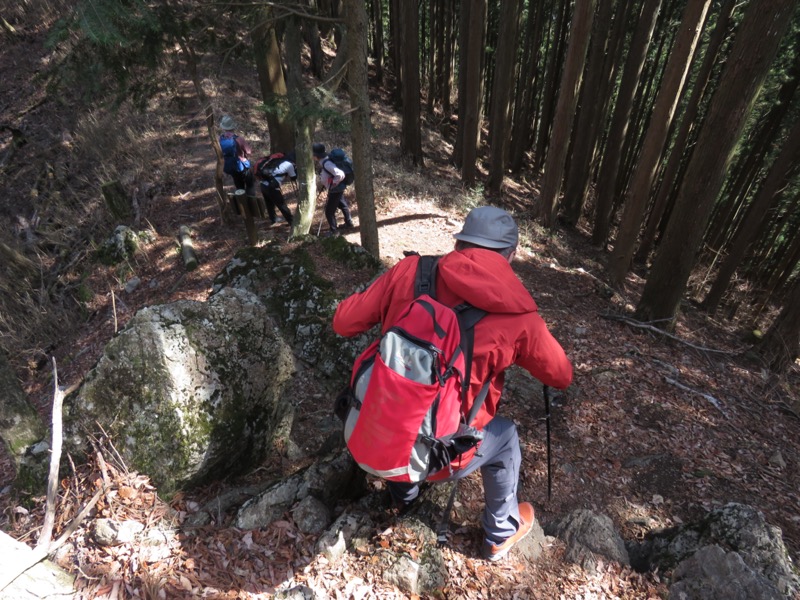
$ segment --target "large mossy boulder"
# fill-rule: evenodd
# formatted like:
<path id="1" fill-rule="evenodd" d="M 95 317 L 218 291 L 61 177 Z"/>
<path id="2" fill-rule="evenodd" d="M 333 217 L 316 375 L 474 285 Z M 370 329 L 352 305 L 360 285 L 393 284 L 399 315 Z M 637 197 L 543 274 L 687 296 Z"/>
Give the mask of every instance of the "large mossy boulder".
<path id="1" fill-rule="evenodd" d="M 292 404 L 280 398 L 285 384 L 294 372 L 294 360 L 271 315 L 256 295 L 241 289 L 226 288 L 213 295 L 207 302 L 185 301 L 142 309 L 106 348 L 103 355 L 76 396 L 67 399 L 69 439 L 81 444 L 84 433 L 96 432 L 99 423 L 129 466 L 148 475 L 163 493 L 245 471 L 263 461 L 274 433 Z"/>
<path id="2" fill-rule="evenodd" d="M 329 238 L 322 241 L 312 237 L 290 252 L 282 252 L 279 247 L 269 246 L 240 250 L 215 280 L 212 294 L 230 287 L 246 290 L 255 294 L 262 300 L 279 322 L 297 358 L 314 367 L 318 373 L 334 383 L 346 383 L 354 360 L 376 334 L 372 331 L 348 340 L 335 334 L 331 326 L 332 317 L 341 296 L 330 282 L 318 274 L 312 251 L 325 256 L 327 260 L 347 266 L 350 274 L 359 271 L 373 277 L 381 272 L 384 266 L 361 247 L 349 243 L 343 238 Z"/>

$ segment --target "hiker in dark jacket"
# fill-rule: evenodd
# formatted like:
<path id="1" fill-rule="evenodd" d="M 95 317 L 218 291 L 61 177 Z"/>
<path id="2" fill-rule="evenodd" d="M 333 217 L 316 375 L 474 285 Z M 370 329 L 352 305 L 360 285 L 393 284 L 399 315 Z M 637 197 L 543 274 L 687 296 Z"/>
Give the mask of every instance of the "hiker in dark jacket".
<path id="1" fill-rule="evenodd" d="M 510 214 L 496 207 L 484 206 L 471 211 L 456 238 L 455 250 L 442 257 L 437 264 L 435 287 L 437 300 L 451 308 L 465 302 L 488 313 L 474 328 L 474 350 L 465 414 L 488 380 L 488 393 L 472 424 L 483 431 L 484 437 L 478 448 L 466 452 L 451 463 L 455 474 L 443 469 L 427 479 L 435 481 L 460 479 L 480 468 L 486 501 L 481 521 L 484 529 L 483 557 L 493 561 L 504 557 L 512 547 L 530 532 L 534 517 L 532 504 L 516 500 L 521 458 L 520 444 L 514 422 L 498 415 L 506 368 L 519 365 L 547 386 L 565 389 L 572 382 L 572 366 L 561 346 L 548 330 L 533 299 L 511 268 L 518 240 L 518 228 Z M 380 322 L 384 334 L 414 298 L 414 286 L 419 256 L 413 255 L 403 259 L 362 293 L 354 294 L 339 304 L 333 319 L 333 329 L 340 335 L 349 337 L 361 334 Z M 388 481 L 388 487 L 398 509 L 407 506 L 419 495 L 419 484 Z"/>
<path id="2" fill-rule="evenodd" d="M 252 153 L 251 147 L 244 138 L 235 134 L 236 124 L 232 117 L 225 115 L 220 121 L 220 127 L 223 131 L 218 140 L 223 153 L 224 165 L 224 172 L 232 177 L 236 189 L 244 189 L 247 196 L 255 196 L 255 182 L 253 172 L 249 158 Z"/>
<path id="3" fill-rule="evenodd" d="M 277 164 L 262 180 L 260 187 L 265 203 L 271 224 L 275 225 L 281 222 L 280 218 L 276 215 L 276 206 L 290 227 L 293 223 L 293 217 L 281 189 L 283 183 L 287 181 L 296 181 L 297 177 L 295 166 L 295 152 L 289 152 Z"/>
<path id="4" fill-rule="evenodd" d="M 342 229 L 350 229 L 354 227 L 348 202 L 343 195 L 347 185 L 344 183 L 345 173 L 340 169 L 328 157 L 324 144 L 316 143 L 312 146 L 314 160 L 320 165 L 320 180 L 323 186 L 327 191 L 327 198 L 325 208 L 325 216 L 329 226 L 328 236 L 339 236 L 336 215 L 337 208 L 341 210 L 345 220 Z"/>

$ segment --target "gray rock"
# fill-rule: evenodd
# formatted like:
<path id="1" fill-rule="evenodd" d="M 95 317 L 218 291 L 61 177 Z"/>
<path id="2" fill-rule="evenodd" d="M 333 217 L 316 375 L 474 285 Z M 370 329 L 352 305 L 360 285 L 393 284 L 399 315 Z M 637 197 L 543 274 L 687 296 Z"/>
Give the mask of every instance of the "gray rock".
<path id="1" fill-rule="evenodd" d="M 587 571 L 591 573 L 596 572 L 598 563 L 602 558 L 613 561 L 626 566 L 631 563 L 623 541 L 609 517 L 582 508 L 574 511 L 558 522 L 551 533 L 565 542 L 567 547 L 565 558 L 570 561 L 580 565 Z"/>
<path id="2" fill-rule="evenodd" d="M 112 519 L 97 519 L 94 523 L 94 538 L 97 543 L 103 546 L 110 546 L 132 542 L 140 532 L 144 529 L 144 525 L 136 521 L 130 520 L 119 522 Z"/>
<path id="3" fill-rule="evenodd" d="M 36 564 L 17 577 L 7 586 L 0 591 L 0 598 L 11 600 L 40 600 L 44 598 L 51 600 L 64 600 L 76 598 L 78 595 L 74 587 L 74 577 L 64 571 L 52 562 L 47 559 Z M 29 547 L 0 531 L 0 581 L 4 582 L 14 574 L 21 572 L 21 566 L 27 562 L 33 550 Z"/>
<path id="4" fill-rule="evenodd" d="M 299 530 L 304 533 L 309 534 L 319 534 L 331 523 L 331 514 L 329 508 L 319 500 L 312 496 L 307 496 L 298 503 L 292 510 L 292 516 Z"/>
<path id="5" fill-rule="evenodd" d="M 70 415 L 64 425 L 68 440 L 77 448 L 83 443 L 83 430 L 94 431 L 98 422 L 111 437 L 127 464 L 151 477 L 162 493 L 242 472 L 259 463 L 266 455 L 274 430 L 290 406 L 281 400 L 281 392 L 294 369 L 292 351 L 279 335 L 264 305 L 252 293 L 226 288 L 206 302 L 183 301 L 141 309 L 120 334 L 109 343 L 96 367 L 91 371 L 77 396 L 65 403 Z"/>
<path id="6" fill-rule="evenodd" d="M 655 531 L 648 535 L 644 543 L 633 550 L 637 554 L 636 568 L 670 570 L 705 546 L 718 545 L 726 551 L 735 551 L 748 567 L 771 582 L 780 593 L 790 597 L 800 591 L 800 583 L 784 543 L 780 529 L 767 523 L 762 513 L 753 507 L 736 503 L 731 503 L 710 512 L 700 521 L 665 530 Z"/>
<path id="7" fill-rule="evenodd" d="M 352 543 L 359 538 L 366 538 L 371 535 L 374 526 L 367 513 L 358 511 L 347 511 L 340 515 L 328 530 L 321 536 L 316 545 L 316 552 L 323 555 L 330 563 L 334 564 L 339 561 Z"/>
<path id="8" fill-rule="evenodd" d="M 358 494 L 363 488 L 363 474 L 346 451 L 315 464 L 279 482 L 247 502 L 239 509 L 235 521 L 235 526 L 244 529 L 254 529 L 263 527 L 276 520 L 293 505 L 311 495 L 328 505 L 332 505 L 341 498 Z"/>
<path id="9" fill-rule="evenodd" d="M 278 591 L 273 597 L 277 600 L 316 600 L 321 598 L 311 587 L 300 585 L 287 590 Z"/>
<path id="10" fill-rule="evenodd" d="M 780 600 L 784 597 L 771 582 L 748 566 L 737 552 L 725 552 L 718 544 L 700 548 L 689 558 L 681 562 L 673 574 L 673 582 L 669 590 L 669 600 Z"/>

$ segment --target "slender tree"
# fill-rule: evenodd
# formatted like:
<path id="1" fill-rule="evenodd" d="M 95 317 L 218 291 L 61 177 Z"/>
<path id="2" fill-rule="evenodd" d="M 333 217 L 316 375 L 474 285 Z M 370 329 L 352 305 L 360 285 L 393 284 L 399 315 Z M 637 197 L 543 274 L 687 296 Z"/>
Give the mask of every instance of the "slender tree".
<path id="1" fill-rule="evenodd" d="M 416 166 L 423 166 L 423 160 L 421 134 L 420 101 L 420 79 L 419 34 L 417 8 L 416 2 L 400 2 L 400 10 L 399 17 L 401 34 L 403 42 L 400 54 L 402 65 L 403 80 L 402 85 L 402 114 L 401 153 L 405 160 Z"/>
<path id="2" fill-rule="evenodd" d="M 256 6 L 256 23 L 251 32 L 257 72 L 263 102 L 267 109 L 267 120 L 270 137 L 271 152 L 282 151 L 286 152 L 295 147 L 293 127 L 281 116 L 286 114 L 287 89 L 284 77 L 282 60 L 275 30 L 275 21 L 273 17 L 273 9 L 267 5 Z"/>
<path id="3" fill-rule="evenodd" d="M 697 116 L 714 66 L 720 57 L 719 52 L 727 35 L 730 18 L 736 0 L 723 0 L 714 30 L 703 55 L 703 62 L 699 70 L 684 110 L 679 129 L 672 143 L 672 150 L 667 161 L 653 206 L 635 258 L 644 263 L 653 245 L 660 221 L 665 212 L 672 188 L 678 174 L 681 163 L 685 155 L 691 153 L 692 148 L 687 146 L 692 129 L 696 122 Z"/>
<path id="4" fill-rule="evenodd" d="M 555 223 L 558 201 L 568 149 L 571 127 L 574 117 L 577 100 L 577 95 L 586 58 L 595 6 L 595 0 L 587 0 L 576 4 L 571 26 L 569 47 L 564 71 L 560 86 L 552 137 L 546 163 L 539 210 L 539 216 L 545 227 L 552 227 Z"/>
<path id="5" fill-rule="evenodd" d="M 362 246 L 376 258 L 380 256 L 372 174 L 372 156 L 370 110 L 367 65 L 367 51 L 368 23 L 366 9 L 363 0 L 344 0 L 348 31 L 347 38 L 349 64 L 347 78 L 351 107 L 351 133 L 353 161 L 358 167 L 355 171 L 355 186 Z"/>
<path id="6" fill-rule="evenodd" d="M 656 170 L 667 140 L 669 130 L 707 13 L 712 0 L 696 0 L 687 4 L 678 35 L 667 64 L 664 79 L 658 93 L 642 147 L 629 188 L 624 208 L 624 212 L 615 244 L 608 261 L 608 269 L 612 280 L 618 284 L 622 283 L 631 263 Z"/>
<path id="7" fill-rule="evenodd" d="M 462 65 L 465 80 L 463 97 L 459 96 L 459 127 L 463 128 L 461 166 L 462 181 L 468 187 L 475 182 L 477 174 L 477 152 L 480 136 L 482 88 L 482 69 L 484 46 L 484 38 L 486 26 L 487 4 L 486 0 L 467 0 L 464 4 L 468 5 L 469 24 L 462 32 L 462 43 L 466 44 L 465 61 Z"/>
<path id="8" fill-rule="evenodd" d="M 737 33 L 731 53 L 698 138 L 698 142 L 677 197 L 675 206 L 637 308 L 636 315 L 643 320 L 674 320 L 706 228 L 713 204 L 719 192 L 733 150 L 741 134 L 744 124 L 790 22 L 795 6 L 794 0 L 773 0 L 770 11 L 765 10 L 757 3 L 750 4 Z"/>
<path id="9" fill-rule="evenodd" d="M 617 97 L 607 142 L 606 142 L 597 182 L 595 214 L 592 242 L 597 245 L 604 245 L 608 235 L 624 141 L 626 136 L 636 90 L 656 23 L 658 12 L 663 0 L 644 0 L 631 43 Z"/>
<path id="10" fill-rule="evenodd" d="M 506 168 L 508 152 L 508 142 L 510 126 L 512 92 L 514 88 L 514 71 L 520 10 L 521 4 L 519 0 L 509 0 L 501 4 L 499 29 L 503 32 L 498 41 L 489 126 L 490 165 L 487 186 L 489 192 L 499 193 L 501 188 Z"/>
<path id="11" fill-rule="evenodd" d="M 590 164 L 594 154 L 598 125 L 606 94 L 606 84 L 608 80 L 608 73 L 614 61 L 606 60 L 613 31 L 611 24 L 613 0 L 599 0 L 589 51 L 585 77 L 581 87 L 578 117 L 575 125 L 574 140 L 569 160 L 569 168 L 564 191 L 564 215 L 567 222 L 572 225 L 578 224 L 589 183 Z"/>
<path id="12" fill-rule="evenodd" d="M 755 349 L 772 371 L 778 373 L 785 373 L 798 357 L 798 350 L 800 346 L 800 276 L 795 278 L 794 284 L 784 303 L 782 310 L 760 342 L 756 345 Z"/>
<path id="13" fill-rule="evenodd" d="M 769 214 L 768 209 L 780 195 L 792 174 L 800 165 L 800 118 L 792 129 L 779 155 L 773 164 L 758 194 L 749 208 L 729 246 L 731 250 L 720 265 L 715 280 L 703 302 L 704 309 L 712 313 L 716 310 L 733 275 Z"/>

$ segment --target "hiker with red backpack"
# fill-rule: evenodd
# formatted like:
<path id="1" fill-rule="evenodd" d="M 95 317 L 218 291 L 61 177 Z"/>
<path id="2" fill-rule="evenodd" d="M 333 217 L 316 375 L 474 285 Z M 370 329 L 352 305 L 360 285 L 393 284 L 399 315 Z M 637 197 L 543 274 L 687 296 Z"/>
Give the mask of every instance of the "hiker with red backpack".
<path id="1" fill-rule="evenodd" d="M 481 556 L 492 561 L 498 560 L 531 531 L 535 513 L 530 503 L 516 500 L 522 452 L 514 422 L 498 415 L 505 370 L 513 364 L 525 369 L 545 385 L 564 390 L 572 382 L 572 365 L 538 313 L 536 303 L 511 268 L 518 241 L 518 228 L 510 214 L 493 206 L 473 208 L 456 238 L 455 250 L 433 262 L 414 254 L 406 257 L 362 292 L 341 301 L 332 320 L 337 334 L 348 337 L 359 335 L 380 322 L 382 335 L 378 348 L 369 347 L 362 357 L 372 352 L 369 361 L 358 359 L 342 409 L 348 447 L 361 467 L 386 479 L 394 503 L 401 511 L 416 500 L 422 481 L 454 481 L 481 469 L 486 504 L 481 518 L 485 534 Z M 440 414 L 436 411 L 460 377 L 464 377 L 459 423 L 447 430 L 439 427 Z M 448 306 L 453 308 L 467 345 L 459 337 L 459 348 L 448 354 Z M 417 401 L 431 392 L 436 396 L 427 413 L 416 406 Z M 415 351 L 412 341 L 440 335 L 442 343 L 421 344 Z M 414 413 L 420 417 L 420 432 L 405 426 Z M 409 456 L 391 456 L 395 449 L 411 448 Z M 434 373 L 423 381 L 417 375 L 427 372 L 432 364 Z M 391 371 L 415 378 L 411 384 Z M 362 376 L 369 362 L 369 377 Z M 427 347 L 433 359 L 422 351 Z"/>
<path id="2" fill-rule="evenodd" d="M 226 115 L 220 119 L 220 127 L 223 131 L 219 139 L 224 161 L 224 172 L 232 177 L 236 189 L 244 189 L 247 196 L 255 196 L 255 184 L 252 167 L 249 158 L 252 153 L 251 147 L 244 138 L 235 134 L 236 124 L 232 116 Z"/>
<path id="3" fill-rule="evenodd" d="M 327 154 L 324 143 L 314 143 L 312 147 L 313 158 L 320 166 L 320 180 L 323 186 L 328 191 L 324 213 L 329 226 L 328 236 L 339 236 L 336 215 L 337 208 L 341 210 L 345 220 L 342 229 L 350 229 L 354 227 L 348 202 L 344 196 L 345 189 L 352 180 L 352 168 L 350 168 L 350 176 Z M 342 167 L 347 168 L 343 163 Z"/>
<path id="4" fill-rule="evenodd" d="M 256 174 L 261 180 L 260 187 L 265 203 L 268 215 L 272 226 L 281 223 L 276 213 L 276 208 L 280 211 L 287 224 L 292 227 L 293 221 L 292 213 L 287 205 L 281 189 L 282 184 L 287 180 L 296 181 L 297 177 L 295 163 L 295 154 L 293 151 L 286 154 L 276 153 L 261 159 L 256 163 Z"/>

